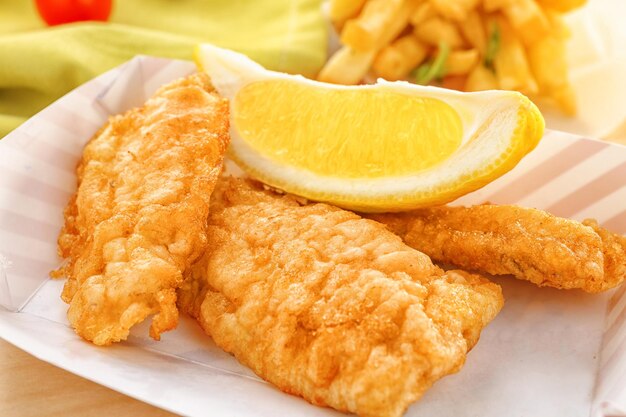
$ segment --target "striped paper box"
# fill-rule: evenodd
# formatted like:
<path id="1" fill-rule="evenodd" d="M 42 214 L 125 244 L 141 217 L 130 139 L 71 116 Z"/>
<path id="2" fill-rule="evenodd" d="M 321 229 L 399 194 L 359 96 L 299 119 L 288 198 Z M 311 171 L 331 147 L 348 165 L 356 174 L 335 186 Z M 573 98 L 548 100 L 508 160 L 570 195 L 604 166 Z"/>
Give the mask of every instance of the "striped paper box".
<path id="1" fill-rule="evenodd" d="M 65 315 L 67 307 L 59 298 L 63 282 L 48 279 L 48 272 L 61 264 L 56 252 L 56 238 L 63 222 L 62 212 L 76 185 L 74 170 L 84 145 L 111 114 L 117 114 L 146 100 L 161 84 L 194 71 L 192 63 L 145 57 L 138 57 L 69 93 L 0 141 L 0 306 L 0 337 L 46 361 L 141 400 L 184 415 L 274 416 L 281 415 L 317 416 L 340 415 L 334 411 L 313 406 L 300 399 L 282 393 L 260 379 L 214 345 L 191 320 L 183 317 L 177 330 L 164 334 L 160 343 L 147 338 L 146 322 L 134 329 L 128 341 L 108 348 L 97 348 L 79 339 L 69 327 Z M 626 415 L 626 287 L 599 295 L 537 287 L 522 281 L 498 276 L 507 300 L 502 313 L 484 330 L 480 342 L 469 355 L 465 366 L 459 373 L 442 379 L 407 411 L 407 416 L 493 416 L 592 417 Z M 537 149 L 508 174 L 480 190 L 462 198 L 455 203 L 512 203 L 549 210 L 557 215 L 579 219 L 593 217 L 612 230 L 626 234 L 626 147 L 549 131 Z"/>

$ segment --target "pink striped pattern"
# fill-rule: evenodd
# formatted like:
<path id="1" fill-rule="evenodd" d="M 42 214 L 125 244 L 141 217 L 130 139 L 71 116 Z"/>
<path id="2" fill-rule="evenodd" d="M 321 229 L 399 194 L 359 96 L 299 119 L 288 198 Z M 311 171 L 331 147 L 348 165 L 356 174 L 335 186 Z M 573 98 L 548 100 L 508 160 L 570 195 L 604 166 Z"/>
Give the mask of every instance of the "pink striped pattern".
<path id="1" fill-rule="evenodd" d="M 71 194 L 61 189 L 27 175 L 9 169 L 5 167 L 0 167 L 0 175 L 2 179 L 0 187 L 7 188 L 20 193 L 24 195 L 50 204 L 55 206 L 62 207 L 66 205 L 71 195 Z"/>
<path id="2" fill-rule="evenodd" d="M 609 229 L 618 231 L 622 233 L 625 233 L 624 225 L 626 225 L 626 210 L 623 210 L 618 214 L 610 218 L 603 223 L 604 226 Z"/>
<path id="3" fill-rule="evenodd" d="M 37 253 L 30 254 L 30 256 L 24 256 L 24 254 L 17 254 L 5 251 L 4 256 L 11 261 L 11 265 L 7 272 L 8 273 L 15 274 L 19 276 L 30 277 L 36 278 L 38 276 L 48 276 L 49 272 L 56 268 L 60 264 L 57 262 L 52 262 L 49 260 L 43 260 L 39 258 Z"/>
<path id="4" fill-rule="evenodd" d="M 594 179 L 585 185 L 574 190 L 566 197 L 554 204 L 548 207 L 546 210 L 556 215 L 563 217 L 569 217 L 584 209 L 594 202 L 599 200 L 611 193 L 617 190 L 617 188 L 626 182 L 626 160 L 625 162 L 610 170 L 604 174 Z"/>
<path id="5" fill-rule="evenodd" d="M 550 136 L 550 140 L 570 141 L 572 143 L 559 152 L 555 152 L 542 162 L 527 171 L 516 179 L 506 182 L 506 176 L 500 179 L 501 185 L 495 192 L 482 198 L 474 204 L 486 201 L 505 204 L 514 204 L 528 196 L 539 188 L 554 190 L 556 195 L 562 195 L 563 190 L 552 184 L 563 175 L 575 173 L 581 165 L 602 151 L 610 147 L 612 151 L 621 155 L 623 162 L 605 172 L 598 168 L 599 174 L 594 171 L 580 171 L 579 177 L 586 179 L 584 183 L 571 184 L 571 189 L 557 201 L 547 206 L 542 206 L 541 201 L 532 202 L 534 206 L 564 217 L 573 217 L 602 199 L 626 186 L 626 147 L 587 139 L 576 139 L 555 134 Z M 600 355 L 602 365 L 598 372 L 594 402 L 596 409 L 601 409 L 603 404 L 611 403 L 626 410 L 626 403 L 618 403 L 626 399 L 626 285 L 621 285 L 610 298 L 607 305 L 607 322 Z M 619 206 L 609 208 L 608 212 L 613 214 L 604 217 L 602 213 L 593 214 L 600 224 L 617 233 L 626 234 L 626 200 Z M 544 152 L 541 143 L 536 152 Z"/>
<path id="6" fill-rule="evenodd" d="M 0 238 L 17 235 L 25 242 L 19 247 L 40 247 L 42 251 L 51 251 L 50 247 L 42 247 L 41 242 L 54 243 L 61 225 L 63 209 L 71 194 L 57 186 L 59 175 L 52 168 L 64 173 L 73 172 L 80 156 L 80 149 L 98 127 L 106 121 L 108 104 L 120 104 L 125 97 L 122 93 L 144 88 L 151 79 L 150 87 L 167 78 L 172 79 L 194 70 L 193 64 L 179 63 L 173 66 L 171 60 L 141 57 L 101 76 L 64 97 L 0 141 L 0 154 L 5 146 L 21 150 L 13 154 L 29 156 L 21 161 L 11 161 L 13 169 L 0 165 L 0 189 L 9 189 L 24 197 L 0 202 Z M 574 216 L 585 210 L 595 210 L 603 197 L 608 196 L 624 187 L 626 182 L 626 147 L 551 132 L 526 161 L 535 161 L 524 171 L 524 160 L 516 170 L 520 175 L 512 178 L 503 176 L 474 198 L 469 194 L 466 201 L 477 203 L 487 200 L 499 203 L 516 203 L 523 199 L 534 207 L 546 209 L 562 216 Z M 599 370 L 594 405 L 626 399 L 626 296 L 626 286 L 621 286 L 607 303 L 607 320 L 601 355 L 603 365 Z M 43 254 L 25 250 L 13 249 L 2 253 L 13 265 L 5 271 L 9 288 L 22 285 L 15 277 L 25 277 L 31 284 L 46 281 L 48 272 L 59 264 L 59 260 L 53 253 Z M 596 217 L 601 224 L 619 233 L 626 233 L 626 206 L 619 207 L 603 207 L 601 211 L 586 213 Z M 623 162 L 605 172 L 582 172 L 581 165 L 610 147 L 611 151 L 622 156 Z M 25 208 L 31 199 L 44 203 L 50 216 L 29 217 Z M 585 178 L 581 183 L 571 184 L 571 190 L 564 191 L 555 181 L 564 175 L 577 172 L 576 178 Z M 538 198 L 529 202 L 537 189 L 560 196 L 558 201 L 548 203 Z M 36 172 L 49 174 L 45 178 L 32 176 L 31 161 L 41 161 L 42 165 Z M 118 77 L 121 71 L 132 66 L 139 73 L 139 77 Z M 76 152 L 69 152 L 53 144 L 63 142 L 66 147 L 76 142 Z M 42 119 L 59 127 L 51 132 L 39 123 Z M 555 147 L 545 146 L 546 141 L 561 141 L 563 146 Z M 12 304 L 19 306 L 26 300 L 17 298 Z M 84 106 L 85 99 L 89 99 L 92 105 Z M 146 98 L 153 91 L 145 91 Z M 542 154 L 543 160 L 534 158 Z M 39 139 L 46 134 L 45 142 Z M 626 409 L 626 404 L 619 404 Z"/>
<path id="7" fill-rule="evenodd" d="M 592 171 L 581 171 L 579 177 L 585 178 L 585 183 L 571 184 L 571 189 L 557 201 L 548 205 L 542 205 L 540 201 L 533 202 L 533 206 L 563 217 L 573 217 L 602 199 L 626 186 L 626 147 L 587 139 L 578 139 L 554 134 L 548 139 L 573 142 L 559 152 L 555 152 L 542 162 L 512 181 L 506 181 L 506 176 L 498 180 L 502 183 L 498 190 L 474 203 L 486 201 L 505 204 L 514 204 L 530 195 L 539 188 L 555 191 L 556 195 L 562 195 L 563 190 L 552 184 L 564 174 L 571 174 L 583 169 L 581 165 L 602 151 L 610 147 L 612 151 L 621 155 L 623 162 L 605 172 L 598 168 L 599 173 Z M 600 355 L 602 365 L 599 370 L 596 385 L 594 404 L 595 409 L 601 409 L 603 404 L 611 403 L 626 410 L 626 402 L 618 403 L 626 400 L 626 285 L 622 285 L 610 298 L 607 305 L 607 322 Z M 626 200 L 620 206 L 608 207 L 609 216 L 602 213 L 592 214 L 601 225 L 617 233 L 626 234 Z M 541 143 L 536 152 L 543 152 Z"/>
<path id="8" fill-rule="evenodd" d="M 101 123 L 98 124 L 84 117 L 81 117 L 81 114 L 75 110 L 70 108 L 65 108 L 61 111 L 53 112 L 45 112 L 41 114 L 42 119 L 46 120 L 55 124 L 58 126 L 62 126 L 74 132 L 78 131 L 91 133 L 89 137 L 94 134 L 101 127 Z"/>
<path id="9" fill-rule="evenodd" d="M 161 72 L 162 72 L 164 64 L 161 60 L 147 59 L 149 60 L 144 60 L 140 62 L 140 68 L 142 77 L 145 83 L 151 80 L 155 76 Z"/>
<path id="10" fill-rule="evenodd" d="M 496 203 L 515 203 L 536 189 L 544 185 L 547 180 L 556 178 L 562 173 L 567 171 L 573 168 L 590 157 L 596 154 L 610 145 L 602 142 L 583 139 L 576 141 L 559 153 L 555 154 L 533 169 L 527 172 L 521 177 L 507 185 L 507 187 L 491 195 L 487 200 Z"/>
<path id="11" fill-rule="evenodd" d="M 60 228 L 56 225 L 44 222 L 34 219 L 0 208 L 0 230 L 21 234 L 46 242 L 52 242 L 56 241 Z"/>
<path id="12" fill-rule="evenodd" d="M 620 286 L 612 296 L 609 301 L 607 306 L 608 310 L 608 313 L 611 314 L 612 310 L 615 308 L 618 303 L 622 298 L 622 297 L 626 296 L 626 285 L 622 285 L 624 286 Z"/>
<path id="13" fill-rule="evenodd" d="M 29 157 L 41 160 L 45 160 L 48 163 L 62 170 L 70 172 L 74 172 L 78 154 L 72 154 L 60 148 L 40 140 L 32 145 L 22 146 L 16 141 L 12 141 L 6 145 L 19 150 L 25 153 L 27 153 Z"/>
<path id="14" fill-rule="evenodd" d="M 604 415 L 603 406 L 610 403 L 616 404 L 626 410 L 626 404 L 620 403 L 618 399 L 626 398 L 626 285 L 622 285 L 612 295 L 607 305 L 607 313 L 606 328 L 600 354 L 601 364 L 598 373 L 598 378 L 596 383 L 595 398 L 594 402 L 600 415 Z"/>

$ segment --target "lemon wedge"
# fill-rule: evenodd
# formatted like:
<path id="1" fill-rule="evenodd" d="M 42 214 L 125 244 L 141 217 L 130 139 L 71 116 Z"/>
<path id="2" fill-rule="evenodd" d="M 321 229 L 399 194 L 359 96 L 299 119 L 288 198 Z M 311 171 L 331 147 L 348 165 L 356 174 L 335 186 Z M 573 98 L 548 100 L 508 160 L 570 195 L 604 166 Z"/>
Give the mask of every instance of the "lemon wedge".
<path id="1" fill-rule="evenodd" d="M 463 93 L 440 88 L 379 80 L 376 85 L 342 86 L 309 80 L 302 77 L 267 70 L 243 55 L 207 44 L 197 46 L 195 55 L 198 66 L 209 75 L 216 90 L 230 100 L 231 120 L 231 158 L 248 173 L 269 185 L 307 198 L 365 212 L 397 211 L 446 203 L 483 186 L 510 170 L 537 145 L 543 134 L 544 121 L 536 106 L 521 93 L 506 91 L 490 91 Z"/>

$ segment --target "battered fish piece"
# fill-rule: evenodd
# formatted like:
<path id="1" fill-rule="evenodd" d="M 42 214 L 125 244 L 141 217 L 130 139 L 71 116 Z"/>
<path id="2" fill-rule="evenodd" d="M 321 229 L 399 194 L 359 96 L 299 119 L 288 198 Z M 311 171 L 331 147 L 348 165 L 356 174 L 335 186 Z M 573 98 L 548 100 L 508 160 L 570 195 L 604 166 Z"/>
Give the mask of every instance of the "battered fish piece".
<path id="1" fill-rule="evenodd" d="M 538 285 L 564 289 L 578 288 L 591 293 L 605 291 L 622 283 L 626 277 L 626 238 L 602 229 L 594 220 L 576 221 L 557 217 L 540 210 L 515 206 L 487 204 L 469 207 L 452 207 L 446 206 L 417 210 L 405 213 L 383 214 L 367 216 L 387 225 L 389 230 L 400 236 L 408 245 L 429 255 L 433 260 L 466 269 L 495 275 L 510 274 Z"/>
<path id="2" fill-rule="evenodd" d="M 154 314 L 149 335 L 158 340 L 162 332 L 172 329 L 177 325 L 176 291 L 189 267 L 206 249 L 206 220 L 209 210 L 210 196 L 221 170 L 223 157 L 229 141 L 228 128 L 228 103 L 214 92 L 206 74 L 197 74 L 171 83 L 161 88 L 144 106 L 111 118 L 85 147 L 82 159 L 77 169 L 78 189 L 65 211 L 65 224 L 58 240 L 59 254 L 69 262 L 53 276 L 68 276 L 61 298 L 69 304 L 68 318 L 72 326 L 80 336 L 99 346 L 126 339 L 132 326 Z"/>
<path id="3" fill-rule="evenodd" d="M 461 369 L 467 353 L 477 341 L 481 330 L 501 309 L 503 301 L 500 287 L 479 276 L 460 271 L 445 272 L 433 264 L 427 256 L 407 246 L 381 224 L 360 217 L 354 213 L 324 204 L 300 205 L 290 196 L 278 196 L 244 180 L 231 178 L 220 181 L 212 197 L 208 234 L 208 249 L 179 291 L 179 307 L 194 317 L 217 344 L 259 375 L 286 392 L 301 396 L 312 403 L 356 413 L 362 416 L 397 417 L 438 379 Z"/>

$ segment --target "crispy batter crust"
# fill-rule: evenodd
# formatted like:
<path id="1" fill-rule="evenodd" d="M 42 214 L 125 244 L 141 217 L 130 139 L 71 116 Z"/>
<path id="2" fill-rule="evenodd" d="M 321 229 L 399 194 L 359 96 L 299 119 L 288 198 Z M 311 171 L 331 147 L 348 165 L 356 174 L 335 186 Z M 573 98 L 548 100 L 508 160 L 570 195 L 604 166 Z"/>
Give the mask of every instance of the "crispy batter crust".
<path id="1" fill-rule="evenodd" d="M 478 276 L 459 271 L 445 272 L 432 264 L 427 256 L 403 244 L 399 238 L 374 221 L 363 219 L 353 213 L 323 204 L 301 206 L 289 196 L 281 197 L 238 179 L 220 180 L 212 199 L 206 255 L 192 268 L 192 275 L 179 291 L 179 306 L 196 318 L 217 344 L 283 391 L 304 397 L 310 402 L 365 416 L 397 417 L 438 379 L 461 369 L 468 351 L 477 341 L 481 330 L 500 310 L 503 300 L 499 286 Z"/>
<path id="2" fill-rule="evenodd" d="M 79 335 L 99 345 L 106 345 L 126 338 L 131 327 L 153 314 L 150 336 L 158 340 L 160 333 L 176 327 L 178 315 L 175 290 L 182 282 L 184 272 L 203 252 L 206 246 L 206 218 L 209 208 L 210 195 L 220 172 L 224 153 L 228 143 L 228 103 L 214 92 L 206 75 L 198 74 L 174 82 L 163 87 L 143 106 L 111 118 L 86 146 L 78 169 L 78 189 L 65 211 L 65 224 L 58 240 L 58 253 L 69 261 L 55 276 L 68 276 L 61 298 L 70 305 L 68 315 L 70 323 Z"/>
<path id="3" fill-rule="evenodd" d="M 510 274 L 520 279 L 530 281 L 537 285 L 566 289 L 579 288 L 592 293 L 603 291 L 621 284 L 626 277 L 626 239 L 599 227 L 595 221 L 589 220 L 582 223 L 572 220 L 557 217 L 540 210 L 515 206 L 485 204 L 471 207 L 452 207 L 446 206 L 417 210 L 406 213 L 373 215 L 369 217 L 387 225 L 390 230 L 400 236 L 408 245 L 426 253 L 434 260 L 465 269 L 497 275 Z"/>

